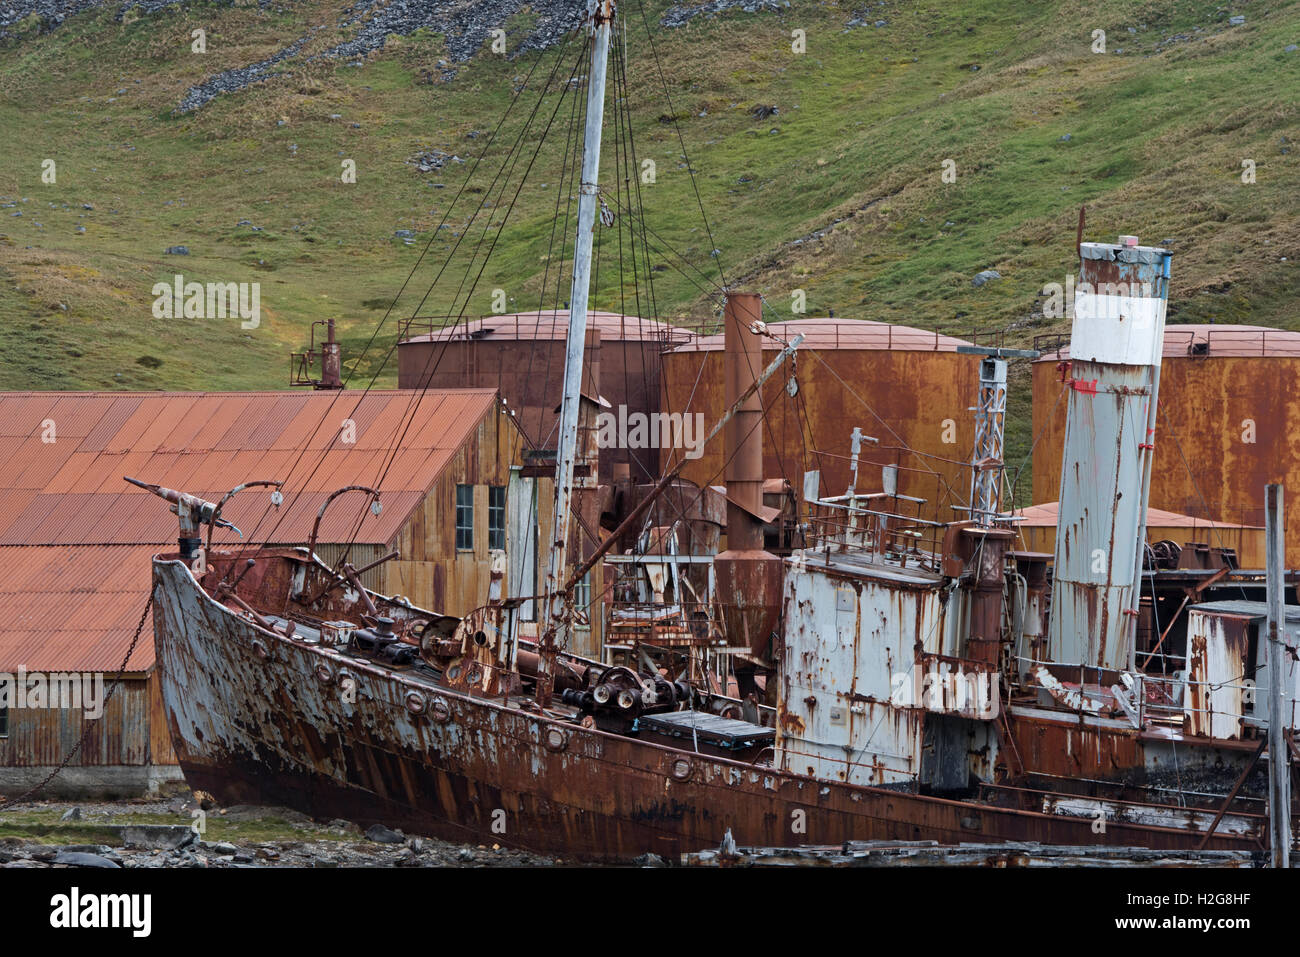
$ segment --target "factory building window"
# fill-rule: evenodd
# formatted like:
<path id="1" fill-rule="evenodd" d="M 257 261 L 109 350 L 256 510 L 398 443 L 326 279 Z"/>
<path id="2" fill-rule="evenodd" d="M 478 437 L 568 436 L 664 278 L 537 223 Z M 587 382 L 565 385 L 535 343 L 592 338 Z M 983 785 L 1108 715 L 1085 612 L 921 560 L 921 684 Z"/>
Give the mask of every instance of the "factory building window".
<path id="1" fill-rule="evenodd" d="M 455 546 L 457 550 L 473 550 L 474 544 L 474 487 L 470 485 L 456 485 L 456 519 Z"/>
<path id="2" fill-rule="evenodd" d="M 504 550 L 506 546 L 506 486 L 489 486 L 488 509 L 488 541 L 489 549 L 495 549 Z"/>
<path id="3" fill-rule="evenodd" d="M 9 730 L 8 729 L 9 710 L 7 706 L 0 707 L 0 738 L 8 737 Z"/>

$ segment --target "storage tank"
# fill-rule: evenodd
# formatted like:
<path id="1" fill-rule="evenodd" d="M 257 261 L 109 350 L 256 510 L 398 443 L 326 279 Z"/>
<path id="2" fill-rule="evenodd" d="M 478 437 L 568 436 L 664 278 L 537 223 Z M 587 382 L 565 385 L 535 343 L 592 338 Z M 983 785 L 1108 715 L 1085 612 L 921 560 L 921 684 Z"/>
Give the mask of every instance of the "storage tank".
<path id="1" fill-rule="evenodd" d="M 1149 506 L 1199 518 L 1250 526 L 1263 526 L 1264 485 L 1276 481 L 1300 491 L 1300 435 L 1292 434 L 1293 424 L 1300 421 L 1300 333 L 1255 326 L 1169 325 L 1165 330 Z M 1069 349 L 1048 347 L 1039 340 L 1043 354 L 1032 367 L 1034 449 L 1033 456 L 1033 500 L 1040 503 L 1058 500 L 1065 418 L 1064 379 L 1068 379 Z M 1289 566 L 1300 565 L 1300 509 L 1287 510 L 1286 559 Z M 1219 545 L 1211 533 L 1208 544 Z"/>
<path id="2" fill-rule="evenodd" d="M 968 504 L 980 357 L 955 351 L 967 341 L 938 333 L 872 321 L 827 316 L 768 323 L 762 365 L 770 364 L 783 344 L 801 333 L 806 337 L 791 360 L 762 389 L 764 476 L 785 479 L 796 492 L 802 489 L 804 469 L 819 470 L 821 496 L 844 494 L 850 480 L 850 441 L 855 426 L 880 444 L 862 443 L 857 492 L 882 491 L 882 465 L 898 466 L 897 491 L 926 500 L 925 518 L 939 510 L 946 521 L 963 517 L 947 506 Z M 663 413 L 702 413 L 705 432 L 725 413 L 722 334 L 699 337 L 663 355 Z M 688 461 L 681 475 L 700 485 L 717 485 L 723 478 L 723 443 L 716 439 L 699 458 Z M 792 373 L 796 383 L 793 396 L 789 385 Z M 667 467 L 667 456 L 661 456 L 660 468 Z"/>
<path id="3" fill-rule="evenodd" d="M 419 388 L 425 384 L 434 389 L 485 387 L 498 389 L 510 409 L 515 411 L 524 434 L 536 449 L 555 449 L 555 425 L 562 389 L 569 310 L 542 310 L 536 312 L 494 315 L 438 329 L 431 320 L 422 334 L 409 335 L 421 322 L 415 319 L 398 348 L 398 387 Z M 692 337 L 692 333 L 651 319 L 606 312 L 588 313 L 587 374 L 595 372 L 601 394 L 615 416 L 622 407 L 629 413 L 653 414 L 658 411 L 661 352 Z M 600 481 L 611 482 L 615 463 L 629 463 L 633 481 L 644 482 L 658 478 L 656 450 L 613 447 L 601 448 Z"/>

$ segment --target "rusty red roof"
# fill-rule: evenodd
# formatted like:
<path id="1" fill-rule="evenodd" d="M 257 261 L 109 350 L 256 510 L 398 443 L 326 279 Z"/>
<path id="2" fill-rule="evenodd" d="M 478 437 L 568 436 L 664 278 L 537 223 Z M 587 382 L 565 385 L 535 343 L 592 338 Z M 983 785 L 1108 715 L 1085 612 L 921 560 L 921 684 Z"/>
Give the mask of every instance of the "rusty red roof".
<path id="1" fill-rule="evenodd" d="M 497 315 L 469 320 L 410 337 L 404 342 L 441 341 L 451 339 L 476 340 L 535 340 L 564 339 L 568 334 L 569 310 L 541 310 L 532 312 Z M 600 331 L 602 342 L 647 340 L 662 343 L 684 342 L 693 337 L 694 333 L 653 319 L 615 313 L 593 311 L 588 313 L 588 328 Z M 417 328 L 421 321 L 417 319 L 412 322 Z"/>
<path id="2" fill-rule="evenodd" d="M 13 675 L 21 666 L 31 672 L 59 671 L 118 672 L 140 618 L 150 586 L 152 545 L 135 546 L 0 546 L 0 672 Z M 155 664 L 152 622 L 148 618 L 125 671 L 132 673 L 146 672 Z"/>
<path id="3" fill-rule="evenodd" d="M 222 514 L 254 541 L 295 544 L 306 542 L 319 507 L 333 490 L 351 484 L 375 485 L 403 429 L 401 448 L 380 485 L 382 514 L 363 520 L 357 542 L 384 544 L 395 538 L 437 477 L 496 404 L 494 389 L 432 391 L 396 390 L 362 392 L 126 393 L 0 393 L 0 546 L 171 544 L 177 536 L 177 521 L 160 499 L 123 481 L 124 474 L 217 501 L 228 489 L 251 479 L 286 480 L 283 506 L 258 524 L 270 504 L 267 489 L 250 489 L 233 498 Z M 366 499 L 358 493 L 330 509 L 321 528 L 321 541 L 346 541 Z M 355 424 L 355 443 L 343 442 L 344 419 Z M 213 542 L 237 542 L 234 532 L 218 530 Z"/>
<path id="4" fill-rule="evenodd" d="M 1153 528 L 1230 529 L 1253 528 L 1260 527 L 1200 518 L 1148 507 L 1147 516 L 1147 527 Z M 1053 527 L 1058 524 L 1059 502 L 1050 502 L 1025 507 L 1015 510 L 1012 515 L 1023 520 L 1016 524 L 1027 527 Z"/>
<path id="5" fill-rule="evenodd" d="M 1192 356 L 1202 357 L 1289 357 L 1300 356 L 1300 332 L 1254 325 L 1188 324 L 1167 324 L 1164 333 L 1162 356 L 1168 358 Z M 1058 361 L 1069 358 L 1068 337 L 1067 346 L 1057 351 L 1045 352 L 1037 361 Z"/>
<path id="6" fill-rule="evenodd" d="M 958 346 L 971 345 L 968 341 L 937 332 L 883 322 L 837 317 L 809 318 L 767 323 L 767 331 L 778 339 L 787 342 L 800 333 L 806 337 L 800 348 L 826 350 L 834 349 L 945 352 L 955 352 Z M 676 348 L 675 352 L 720 351 L 724 348 L 724 333 L 696 337 Z M 775 349 L 776 343 L 765 343 L 765 347 Z"/>

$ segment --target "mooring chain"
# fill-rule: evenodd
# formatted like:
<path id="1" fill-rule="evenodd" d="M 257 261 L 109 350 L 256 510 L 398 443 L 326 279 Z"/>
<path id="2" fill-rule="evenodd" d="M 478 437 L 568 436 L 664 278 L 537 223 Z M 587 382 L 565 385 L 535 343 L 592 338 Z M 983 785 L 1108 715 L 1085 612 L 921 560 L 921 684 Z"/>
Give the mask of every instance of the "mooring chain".
<path id="1" fill-rule="evenodd" d="M 46 778 L 18 796 L 0 804 L 0 811 L 4 811 L 25 802 L 34 795 L 46 788 L 70 763 L 79 753 L 89 735 L 96 727 L 95 721 L 89 721 L 74 746 Z M 122 681 L 122 676 L 137 644 L 152 605 L 152 591 L 148 598 L 132 639 L 115 678 L 109 687 L 104 699 L 104 717 L 107 713 L 107 706 L 113 695 Z"/>

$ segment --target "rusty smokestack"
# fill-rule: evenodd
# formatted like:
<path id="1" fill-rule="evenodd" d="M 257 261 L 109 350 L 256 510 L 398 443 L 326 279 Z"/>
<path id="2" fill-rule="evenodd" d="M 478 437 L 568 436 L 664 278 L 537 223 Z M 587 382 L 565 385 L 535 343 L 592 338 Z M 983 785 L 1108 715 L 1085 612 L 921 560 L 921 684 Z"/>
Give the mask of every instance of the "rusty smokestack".
<path id="1" fill-rule="evenodd" d="M 729 551 L 763 550 L 763 524 L 757 516 L 762 506 L 763 460 L 762 404 L 759 392 L 755 391 L 741 406 L 726 429 L 725 448 L 725 481 L 727 493 L 727 543 Z M 762 369 L 762 337 L 749 330 L 761 320 L 761 298 L 754 293 L 728 293 L 724 311 L 724 381 L 725 403 L 728 408 L 751 386 Z"/>
<path id="2" fill-rule="evenodd" d="M 1076 291 L 1070 349 L 1067 411 L 1048 641 L 1049 658 L 1057 662 L 1109 670 L 1131 668 L 1139 595 L 1171 255 L 1165 248 L 1139 246 L 1136 236 L 1121 236 L 1119 244 L 1080 243 L 1080 281 Z"/>
<path id="3" fill-rule="evenodd" d="M 341 375 L 341 350 L 335 336 L 335 320 L 331 317 L 327 322 L 327 336 L 321 352 L 322 372 L 321 381 L 316 385 L 317 389 L 328 390 L 339 389 L 343 387 Z"/>
<path id="4" fill-rule="evenodd" d="M 763 506 L 763 434 L 761 390 L 756 390 L 738 409 L 725 432 L 727 519 L 727 550 L 714 558 L 716 587 L 730 646 L 748 646 L 755 664 L 768 662 L 771 637 L 778 623 L 783 577 L 782 560 L 764 550 L 764 526 L 775 518 L 778 510 Z M 724 387 L 727 406 L 733 405 L 756 380 L 763 369 L 762 353 L 763 337 L 750 329 L 761 320 L 761 299 L 757 294 L 728 292 L 724 313 Z M 746 676 L 737 668 L 743 694 L 754 689 L 751 672 Z"/>

